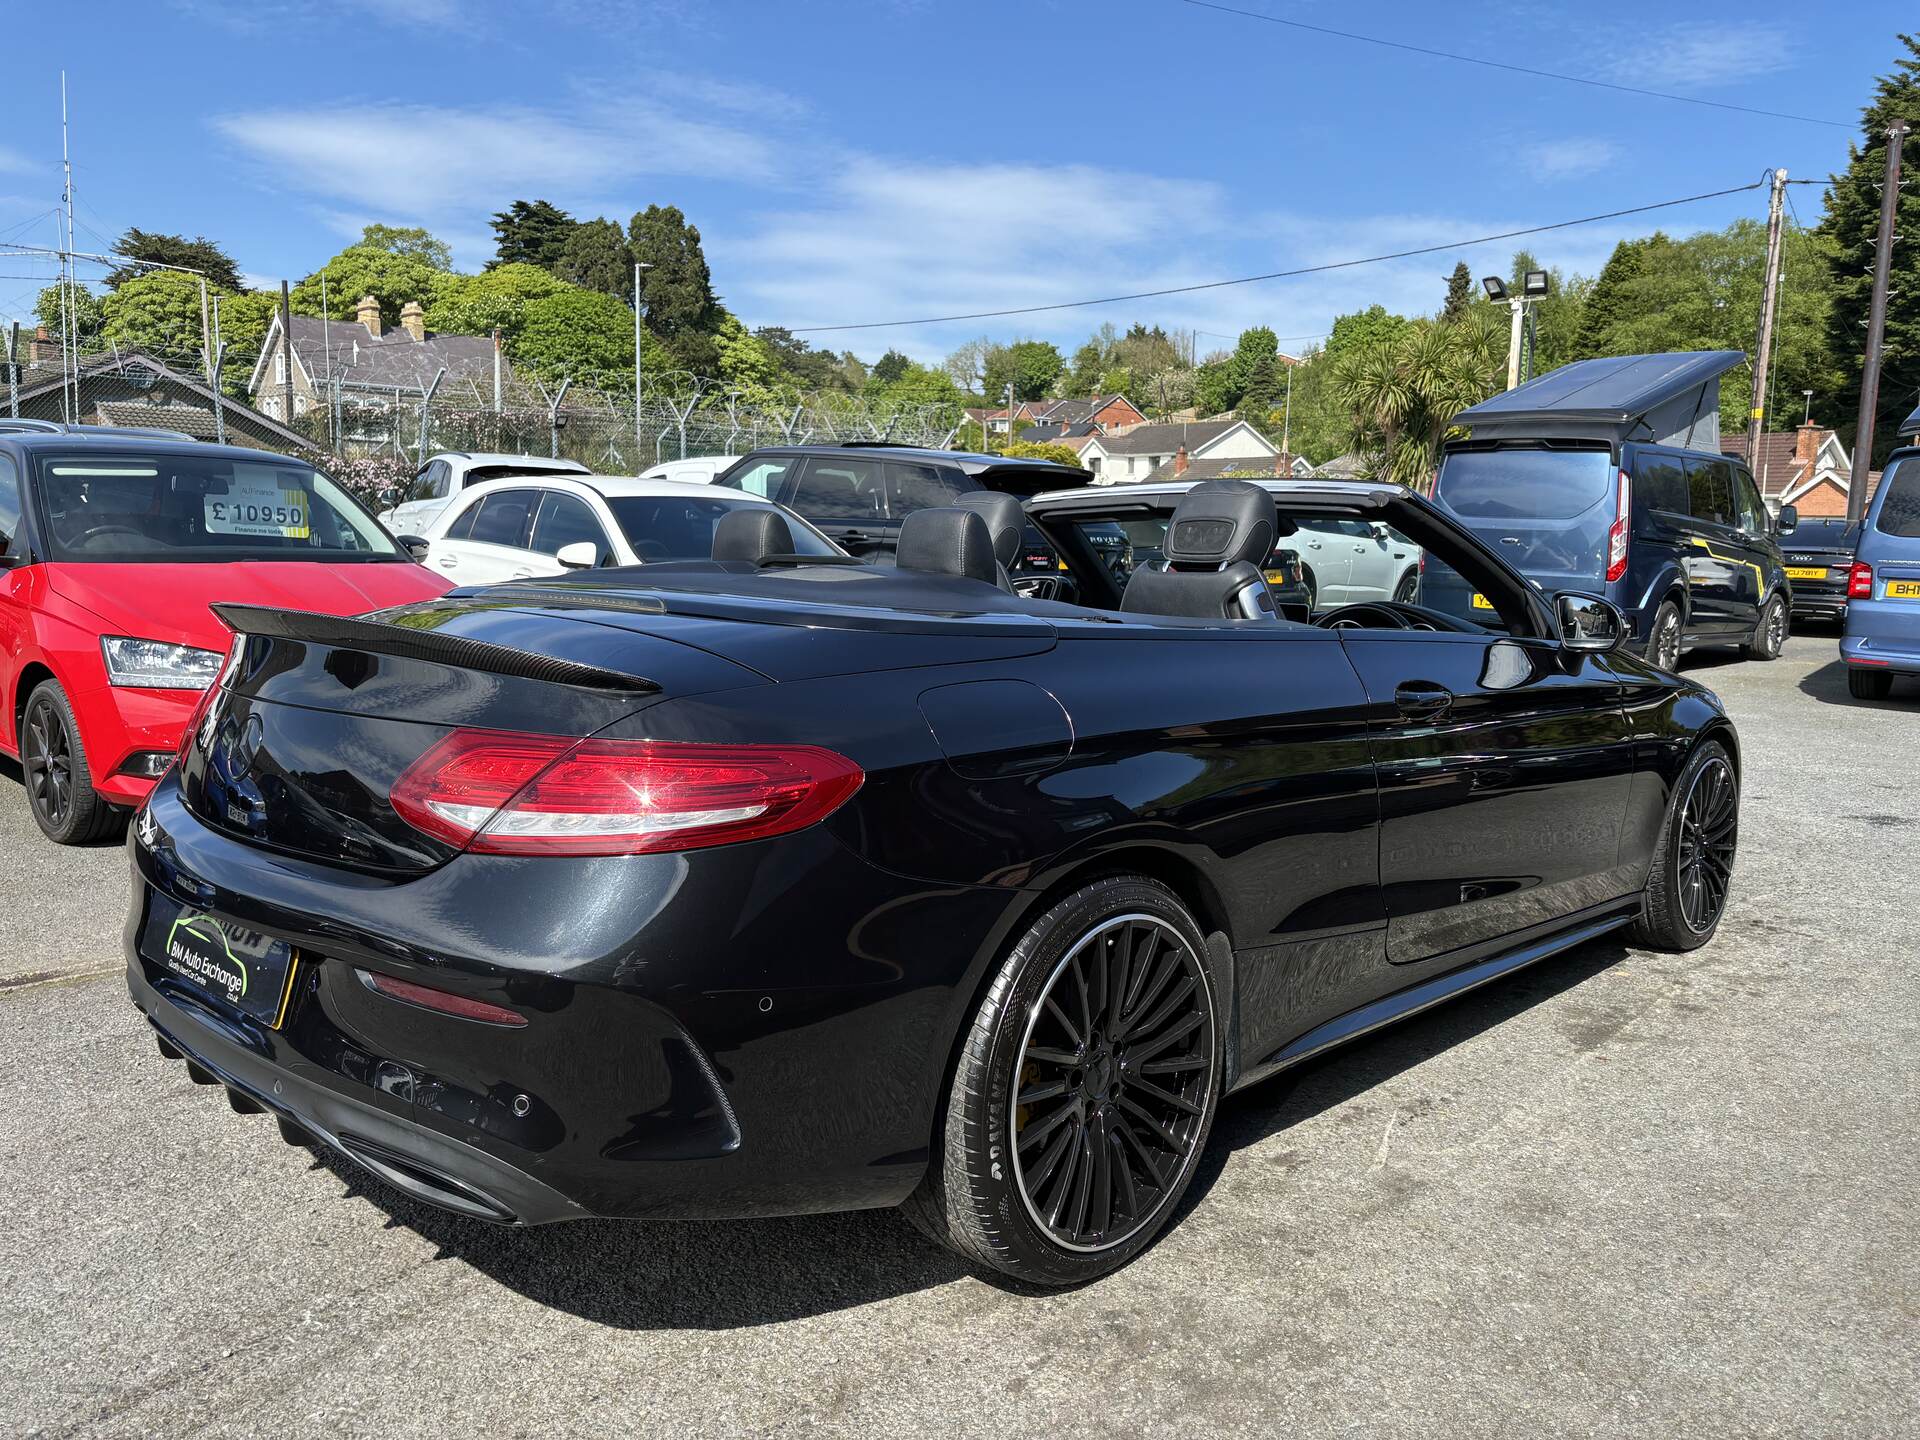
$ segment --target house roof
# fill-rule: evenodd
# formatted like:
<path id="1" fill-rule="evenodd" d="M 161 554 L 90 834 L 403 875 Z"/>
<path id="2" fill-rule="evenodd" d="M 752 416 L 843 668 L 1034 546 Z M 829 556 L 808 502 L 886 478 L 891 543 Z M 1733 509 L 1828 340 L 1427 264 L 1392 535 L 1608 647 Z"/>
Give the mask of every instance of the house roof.
<path id="1" fill-rule="evenodd" d="M 397 326 L 377 339 L 358 321 L 330 320 L 296 314 L 291 317 L 292 348 L 300 366 L 316 385 L 336 377 L 348 387 L 424 390 L 444 365 L 448 379 L 491 380 L 494 361 L 492 337 L 428 332 L 424 340 L 417 340 L 405 329 Z M 259 387 L 270 347 L 280 331 L 277 314 L 266 337 L 249 389 Z"/>
<path id="2" fill-rule="evenodd" d="M 152 428 L 177 431 L 199 439 L 216 440 L 220 437 L 214 414 L 210 408 L 189 405 L 155 404 L 133 401 L 101 401 L 95 407 L 102 423 L 115 426 Z"/>
<path id="3" fill-rule="evenodd" d="M 1550 431 L 1623 440 L 1644 439 L 1650 416 L 1658 409 L 1694 400 L 1696 410 L 1708 404 L 1707 393 L 1724 373 L 1747 360 L 1741 351 L 1702 352 L 1604 357 L 1567 364 L 1458 413 L 1453 423 L 1472 427 L 1476 439 Z"/>
<path id="4" fill-rule="evenodd" d="M 1097 424 L 1090 420 L 1067 423 L 1055 420 L 1036 424 L 1020 433 L 1020 440 L 1034 443 L 1076 439 L 1100 433 Z"/>
<path id="5" fill-rule="evenodd" d="M 1144 423 L 1109 432 L 1099 437 L 1098 442 L 1109 454 L 1151 454 L 1164 452 L 1170 455 L 1183 444 L 1190 453 L 1213 442 L 1233 429 L 1247 423 L 1234 416 L 1209 420 L 1183 423 Z"/>
<path id="6" fill-rule="evenodd" d="M 1154 469 L 1141 483 L 1154 483 L 1181 480 L 1195 481 L 1220 478 L 1289 477 L 1293 472 L 1278 468 L 1281 456 L 1270 457 L 1206 457 L 1190 460 L 1184 470 L 1178 470 L 1176 461 L 1171 459 Z"/>
<path id="7" fill-rule="evenodd" d="M 1798 437 L 1794 432 L 1764 432 L 1750 466 L 1756 481 L 1767 498 L 1777 497 L 1801 479 L 1800 467 L 1796 461 Z M 1722 453 L 1734 459 L 1746 460 L 1747 438 L 1745 434 L 1722 436 L 1720 448 Z M 1821 438 L 1822 444 L 1832 432 L 1825 432 Z"/>
<path id="8" fill-rule="evenodd" d="M 1369 460 L 1356 452 L 1348 452 L 1314 468 L 1312 474 L 1314 478 L 1329 478 L 1342 479 L 1367 478 L 1372 468 Z"/>
<path id="9" fill-rule="evenodd" d="M 177 388 L 195 394 L 208 402 L 208 422 L 216 395 L 199 377 L 173 368 L 137 348 L 81 361 L 79 371 L 82 384 L 103 387 L 127 375 L 128 369 L 143 370 Z M 240 401 L 226 397 L 224 404 L 229 429 L 237 427 L 266 439 L 298 448 L 309 447 L 310 438 Z M 193 406 L 153 406 L 131 401 L 137 408 L 164 411 L 167 418 L 149 421 L 115 420 L 115 424 L 156 425 L 163 429 L 188 430 L 188 425 L 175 423 L 174 412 L 195 410 Z M 68 378 L 57 374 L 18 389 L 18 402 L 24 405 L 58 389 Z M 96 406 L 119 406 L 129 402 L 96 399 Z"/>

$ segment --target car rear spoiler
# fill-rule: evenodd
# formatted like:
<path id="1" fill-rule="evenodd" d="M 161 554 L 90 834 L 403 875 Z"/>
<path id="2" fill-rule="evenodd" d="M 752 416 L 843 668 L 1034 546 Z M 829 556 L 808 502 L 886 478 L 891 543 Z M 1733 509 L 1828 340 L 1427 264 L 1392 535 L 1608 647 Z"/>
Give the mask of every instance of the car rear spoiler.
<path id="1" fill-rule="evenodd" d="M 232 603 L 211 604 L 212 612 L 236 634 L 301 642 L 430 662 L 474 671 L 526 678 L 580 688 L 631 694 L 658 694 L 662 687 L 655 681 L 599 667 L 409 625 Z"/>

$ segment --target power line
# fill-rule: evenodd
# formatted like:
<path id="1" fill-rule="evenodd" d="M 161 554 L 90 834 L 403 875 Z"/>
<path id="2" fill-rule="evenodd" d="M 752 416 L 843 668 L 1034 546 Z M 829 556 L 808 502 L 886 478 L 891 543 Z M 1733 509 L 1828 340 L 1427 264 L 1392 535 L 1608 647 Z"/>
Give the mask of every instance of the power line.
<path id="1" fill-rule="evenodd" d="M 1113 296 L 934 317 L 789 328 L 792 334 L 822 333 L 937 324 L 1009 317 L 1152 299 L 1308 275 L 1443 252 L 1615 219 L 1756 190 L 1768 182 L 1757 180 L 1744 185 L 1567 220 L 1390 253 L 1229 279 Z"/>
<path id="2" fill-rule="evenodd" d="M 1299 30 L 1421 55 L 1552 80 L 1746 114 L 1851 130 L 1852 123 L 1767 110 L 1622 84 L 1415 45 L 1238 8 L 1208 0 L 1180 0 L 1187 5 Z"/>

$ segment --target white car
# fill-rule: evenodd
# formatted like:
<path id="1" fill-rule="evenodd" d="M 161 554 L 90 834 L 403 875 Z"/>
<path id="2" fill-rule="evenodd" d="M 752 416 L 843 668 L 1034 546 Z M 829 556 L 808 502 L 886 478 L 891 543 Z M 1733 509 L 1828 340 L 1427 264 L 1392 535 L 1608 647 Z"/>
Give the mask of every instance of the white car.
<path id="1" fill-rule="evenodd" d="M 1354 519 L 1328 519 L 1300 525 L 1295 534 L 1279 538 L 1277 549 L 1295 551 L 1303 564 L 1303 578 L 1317 611 L 1364 601 L 1418 603 L 1421 548 L 1383 523 Z"/>
<path id="2" fill-rule="evenodd" d="M 379 515 L 380 522 L 395 536 L 423 536 L 450 501 L 469 486 L 508 476 L 566 474 L 591 475 L 589 468 L 575 461 L 499 453 L 446 452 L 432 456 L 420 466 L 411 484 L 392 507 Z"/>
<path id="3" fill-rule="evenodd" d="M 426 565 L 457 585 L 477 585 L 561 574 L 568 570 L 711 558 L 714 523 L 727 512 L 745 508 L 775 510 L 787 521 L 797 554 L 838 555 L 844 553 L 814 527 L 783 507 L 743 493 L 676 481 L 599 477 L 575 479 L 556 477 L 513 477 L 472 486 L 451 502 L 427 532 Z"/>
<path id="4" fill-rule="evenodd" d="M 738 456 L 722 455 L 716 456 L 690 457 L 662 462 L 642 472 L 641 479 L 661 479 L 695 483 L 710 483 L 714 478 L 737 462 Z"/>

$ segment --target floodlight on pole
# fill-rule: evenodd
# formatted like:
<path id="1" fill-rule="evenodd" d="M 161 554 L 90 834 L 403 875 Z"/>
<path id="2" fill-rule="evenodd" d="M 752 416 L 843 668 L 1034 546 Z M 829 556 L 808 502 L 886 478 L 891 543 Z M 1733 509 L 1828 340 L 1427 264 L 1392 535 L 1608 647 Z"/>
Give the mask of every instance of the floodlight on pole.
<path id="1" fill-rule="evenodd" d="M 1529 298 L 1538 298 L 1549 294 L 1549 273 L 1544 270 L 1532 270 L 1525 273 L 1522 286 L 1523 294 Z"/>
<path id="2" fill-rule="evenodd" d="M 1507 289 L 1503 280 L 1496 276 L 1483 277 L 1481 282 L 1488 299 L 1495 302 L 1500 302 L 1508 299 Z"/>

